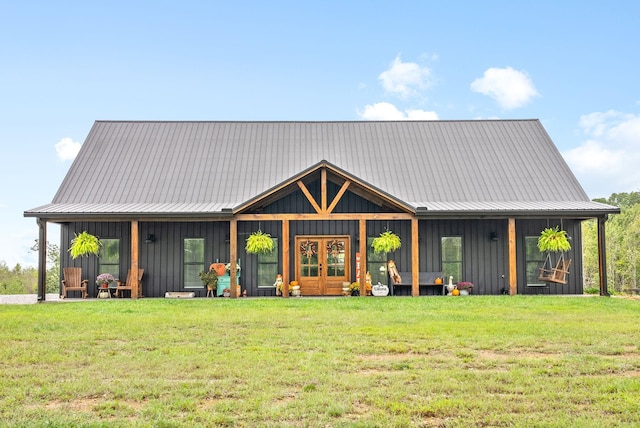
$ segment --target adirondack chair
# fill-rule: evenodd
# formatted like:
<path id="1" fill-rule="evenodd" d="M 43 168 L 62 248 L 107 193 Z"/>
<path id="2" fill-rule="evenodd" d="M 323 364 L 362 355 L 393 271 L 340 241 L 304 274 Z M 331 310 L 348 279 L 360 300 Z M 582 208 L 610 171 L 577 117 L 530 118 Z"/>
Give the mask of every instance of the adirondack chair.
<path id="1" fill-rule="evenodd" d="M 63 269 L 64 279 L 61 281 L 62 285 L 62 292 L 60 298 L 63 299 L 67 296 L 67 291 L 82 291 L 82 299 L 87 298 L 87 288 L 88 280 L 82 280 L 82 269 L 79 267 L 68 267 Z"/>
<path id="2" fill-rule="evenodd" d="M 546 282 L 552 282 L 562 284 L 567 284 L 566 274 L 569 274 L 569 268 L 571 264 L 572 259 L 565 260 L 562 256 L 558 261 L 555 268 L 550 269 L 540 268 L 540 272 L 539 279 Z"/>
<path id="3" fill-rule="evenodd" d="M 133 287 L 132 285 L 135 279 L 134 275 L 132 273 L 129 269 L 127 276 L 126 282 L 123 282 L 117 279 L 117 285 L 115 293 L 115 297 L 124 297 L 124 291 L 127 290 L 131 292 Z M 137 296 L 138 298 L 142 297 L 142 280 L 144 269 L 138 269 L 138 289 Z"/>

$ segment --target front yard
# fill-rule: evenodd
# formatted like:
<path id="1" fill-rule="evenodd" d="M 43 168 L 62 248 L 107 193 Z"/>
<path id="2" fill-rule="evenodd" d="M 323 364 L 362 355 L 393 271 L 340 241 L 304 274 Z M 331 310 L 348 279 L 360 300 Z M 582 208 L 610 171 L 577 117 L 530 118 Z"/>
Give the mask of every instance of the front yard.
<path id="1" fill-rule="evenodd" d="M 207 299 L 184 300 L 146 299 L 118 299 L 24 305 L 0 305 L 0 426 L 438 426 L 640 426 L 640 301 L 635 299 L 537 296 L 472 296 L 466 297 L 375 298 Z"/>

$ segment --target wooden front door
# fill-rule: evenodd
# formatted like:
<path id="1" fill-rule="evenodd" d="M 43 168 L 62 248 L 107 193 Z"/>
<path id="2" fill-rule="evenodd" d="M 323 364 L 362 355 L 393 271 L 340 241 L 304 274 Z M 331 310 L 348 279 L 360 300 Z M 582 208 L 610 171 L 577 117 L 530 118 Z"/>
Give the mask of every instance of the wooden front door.
<path id="1" fill-rule="evenodd" d="M 350 282 L 350 241 L 348 236 L 296 236 L 296 279 L 299 283 L 302 296 L 317 295 L 341 295 L 343 282 Z"/>

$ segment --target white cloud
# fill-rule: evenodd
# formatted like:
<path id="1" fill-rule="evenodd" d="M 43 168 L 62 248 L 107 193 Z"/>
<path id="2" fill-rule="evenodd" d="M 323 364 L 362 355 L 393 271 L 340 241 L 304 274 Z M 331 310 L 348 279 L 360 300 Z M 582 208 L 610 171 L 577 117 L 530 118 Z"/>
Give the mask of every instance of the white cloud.
<path id="1" fill-rule="evenodd" d="M 404 113 L 392 104 L 384 102 L 380 102 L 372 105 L 366 105 L 363 112 L 358 112 L 358 115 L 364 119 L 369 120 L 437 120 L 438 116 L 436 112 L 416 109 L 407 109 Z"/>
<path id="2" fill-rule="evenodd" d="M 389 93 L 396 94 L 403 98 L 407 98 L 411 96 L 418 95 L 420 90 L 427 89 L 431 84 L 431 71 L 428 67 L 424 67 L 412 62 L 402 62 L 399 54 L 392 63 L 389 69 L 381 73 L 379 77 L 385 90 Z"/>
<path id="3" fill-rule="evenodd" d="M 614 119 L 619 116 L 619 113 L 613 110 L 610 110 L 606 112 L 596 112 L 581 116 L 579 121 L 579 125 L 583 130 L 584 133 L 592 136 L 599 137 L 603 135 L 609 125 L 607 123 L 609 119 Z"/>
<path id="4" fill-rule="evenodd" d="M 74 142 L 71 138 L 67 137 L 62 139 L 57 143 L 55 145 L 56 152 L 59 159 L 64 161 L 67 160 L 74 160 L 81 147 L 81 143 Z"/>
<path id="5" fill-rule="evenodd" d="M 501 107 L 505 109 L 512 109 L 524 106 L 534 97 L 539 95 L 531 80 L 525 72 L 515 70 L 510 67 L 505 68 L 490 68 L 485 71 L 483 77 L 477 79 L 472 82 L 470 87 L 472 91 L 486 95 L 496 100 Z"/>
<path id="6" fill-rule="evenodd" d="M 608 197 L 612 193 L 640 191 L 640 141 L 640 115 L 626 114 L 610 110 L 606 112 L 596 112 L 581 116 L 579 125 L 587 138 L 577 147 L 562 153 L 590 197 Z"/>

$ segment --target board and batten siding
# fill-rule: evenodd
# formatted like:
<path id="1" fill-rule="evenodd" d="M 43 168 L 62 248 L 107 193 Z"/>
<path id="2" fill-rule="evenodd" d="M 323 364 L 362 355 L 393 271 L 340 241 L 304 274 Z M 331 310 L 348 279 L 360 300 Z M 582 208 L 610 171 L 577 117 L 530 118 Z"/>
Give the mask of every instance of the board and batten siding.
<path id="1" fill-rule="evenodd" d="M 441 237 L 446 236 L 461 236 L 463 243 L 463 280 L 475 283 L 473 294 L 496 295 L 508 286 L 508 236 L 506 219 L 463 219 L 457 220 L 419 220 L 419 271 L 441 271 Z M 205 238 L 205 268 L 214 261 L 229 262 L 229 221 L 201 222 L 139 222 L 140 241 L 139 267 L 145 270 L 142 287 L 144 297 L 162 297 L 166 291 L 185 291 L 183 284 L 183 238 Z M 546 287 L 527 287 L 525 276 L 525 257 L 524 241 L 526 236 L 537 236 L 544 227 L 560 225 L 560 220 L 548 219 L 517 219 L 516 224 L 517 294 L 582 294 L 582 260 L 579 256 L 582 243 L 580 221 L 563 220 L 562 225 L 571 238 L 572 250 L 566 255 L 573 260 L 567 284 L 550 284 Z M 89 280 L 89 294 L 95 293 L 95 278 L 98 274 L 98 258 L 91 256 L 72 260 L 66 250 L 75 234 L 85 230 L 101 238 L 120 238 L 120 277 L 125 278 L 130 262 L 130 222 L 111 222 L 99 223 L 81 222 L 63 224 L 61 236 L 61 266 L 79 266 L 83 268 L 83 277 Z M 240 283 L 250 296 L 275 296 L 274 288 L 257 288 L 257 256 L 245 253 L 244 242 L 249 234 L 259 229 L 279 239 L 279 260 L 282 253 L 283 244 L 281 240 L 282 223 L 278 221 L 264 221 L 260 222 L 240 221 L 238 225 L 238 255 L 242 267 Z M 355 280 L 355 257 L 359 249 L 359 223 L 353 220 L 323 221 L 301 220 L 290 222 L 290 279 L 296 278 L 295 255 L 295 237 L 301 235 L 345 235 L 351 238 L 351 281 Z M 409 271 L 411 267 L 411 222 L 401 220 L 391 221 L 369 220 L 367 224 L 367 236 L 374 237 L 388 229 L 401 236 L 402 247 L 387 256 L 394 259 L 400 271 Z M 204 288 L 190 290 L 200 297 L 207 295 Z M 149 234 L 155 235 L 155 243 L 145 243 L 145 237 Z M 489 239 L 492 232 L 497 234 L 497 241 Z"/>

